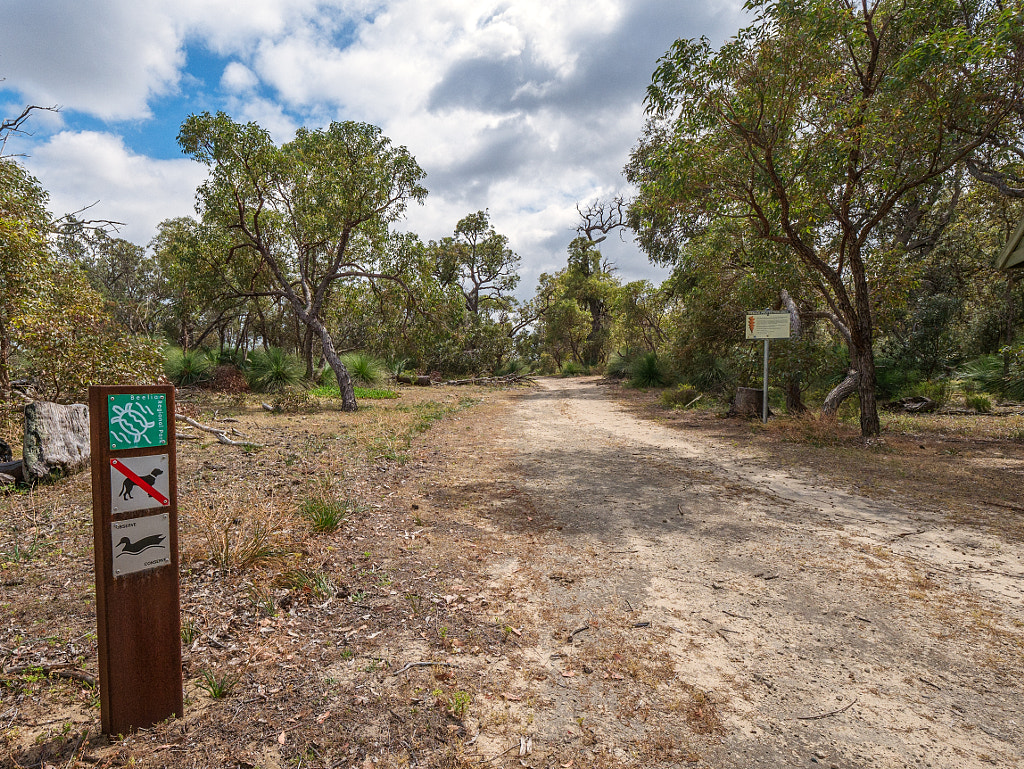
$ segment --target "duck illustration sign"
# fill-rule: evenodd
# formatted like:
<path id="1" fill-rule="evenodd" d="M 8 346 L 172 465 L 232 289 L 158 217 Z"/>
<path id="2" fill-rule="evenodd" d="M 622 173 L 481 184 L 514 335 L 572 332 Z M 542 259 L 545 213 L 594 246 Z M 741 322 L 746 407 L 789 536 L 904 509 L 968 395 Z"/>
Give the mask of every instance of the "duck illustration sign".
<path id="1" fill-rule="evenodd" d="M 108 396 L 108 426 L 110 450 L 117 450 L 147 448 L 167 445 L 168 424 L 166 395 L 159 393 L 116 393 Z"/>
<path id="2" fill-rule="evenodd" d="M 164 514 L 141 517 L 129 520 L 111 522 L 111 537 L 113 557 L 113 572 L 116 577 L 171 564 L 169 515 Z"/>
<path id="3" fill-rule="evenodd" d="M 110 469 L 111 513 L 121 513 L 152 508 L 166 507 L 170 505 L 170 496 L 168 468 L 168 455 L 161 454 L 129 458 L 113 458 L 109 459 Z"/>

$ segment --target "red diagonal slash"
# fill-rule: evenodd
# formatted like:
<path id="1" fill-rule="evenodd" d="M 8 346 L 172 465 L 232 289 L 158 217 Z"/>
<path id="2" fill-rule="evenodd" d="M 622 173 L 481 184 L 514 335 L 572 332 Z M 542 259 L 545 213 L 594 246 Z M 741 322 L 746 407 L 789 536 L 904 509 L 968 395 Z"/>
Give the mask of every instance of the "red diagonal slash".
<path id="1" fill-rule="evenodd" d="M 159 492 L 151 485 L 145 481 L 128 467 L 117 459 L 110 459 L 111 466 L 130 480 L 138 487 L 144 491 L 153 499 L 163 505 L 169 505 L 169 499 Z"/>

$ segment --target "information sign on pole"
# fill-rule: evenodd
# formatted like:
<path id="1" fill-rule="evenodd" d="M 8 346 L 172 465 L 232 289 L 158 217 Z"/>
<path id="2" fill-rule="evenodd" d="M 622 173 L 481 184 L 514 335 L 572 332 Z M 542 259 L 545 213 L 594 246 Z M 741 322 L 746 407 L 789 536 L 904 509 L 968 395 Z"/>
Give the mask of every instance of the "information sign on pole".
<path id="1" fill-rule="evenodd" d="M 101 386 L 89 389 L 100 698 L 103 732 L 123 735 L 183 713 L 183 685 L 181 665 L 178 528 L 175 442 L 173 432 L 174 390 L 172 386 L 132 387 Z"/>
<path id="2" fill-rule="evenodd" d="M 766 423 L 768 416 L 768 383 L 769 339 L 789 339 L 791 335 L 790 314 L 785 311 L 772 311 L 766 310 L 761 312 L 747 312 L 745 326 L 746 340 L 764 340 L 763 387 L 762 421 Z"/>

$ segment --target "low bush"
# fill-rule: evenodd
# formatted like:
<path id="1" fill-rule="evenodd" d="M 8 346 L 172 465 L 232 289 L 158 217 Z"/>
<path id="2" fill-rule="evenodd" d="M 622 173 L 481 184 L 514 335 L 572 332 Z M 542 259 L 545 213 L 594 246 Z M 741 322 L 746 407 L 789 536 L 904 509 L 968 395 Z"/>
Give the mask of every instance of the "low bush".
<path id="1" fill-rule="evenodd" d="M 266 350 L 258 350 L 251 353 L 248 358 L 248 364 L 245 372 L 250 388 L 256 392 L 279 392 L 290 387 L 297 387 L 301 385 L 305 374 L 305 367 L 299 359 L 286 353 L 279 348 L 273 347 Z"/>
<path id="2" fill-rule="evenodd" d="M 974 394 L 970 394 L 965 397 L 966 407 L 980 413 L 991 413 L 992 409 L 992 404 L 989 398 L 983 395 Z"/>
<path id="3" fill-rule="evenodd" d="M 206 351 L 202 349 L 183 350 L 179 348 L 174 347 L 167 349 L 164 365 L 164 373 L 171 382 L 178 386 L 188 386 L 196 384 L 212 379 L 214 374 L 215 366 Z"/>
<path id="4" fill-rule="evenodd" d="M 561 376 L 566 377 L 572 377 L 585 375 L 589 373 L 589 369 L 576 361 L 568 361 L 562 365 L 560 372 Z"/>
<path id="5" fill-rule="evenodd" d="M 667 408 L 687 408 L 702 395 L 695 389 L 688 386 L 680 386 L 674 389 L 666 390 L 661 396 L 661 404 Z"/>
<path id="6" fill-rule="evenodd" d="M 629 368 L 629 386 L 640 388 L 659 387 L 665 386 L 668 382 L 668 378 L 664 368 L 656 353 L 648 352 L 638 357 Z"/>
<path id="7" fill-rule="evenodd" d="M 341 360 L 355 384 L 370 386 L 376 385 L 386 377 L 386 367 L 382 361 L 369 354 L 360 352 L 354 352 L 341 356 Z"/>

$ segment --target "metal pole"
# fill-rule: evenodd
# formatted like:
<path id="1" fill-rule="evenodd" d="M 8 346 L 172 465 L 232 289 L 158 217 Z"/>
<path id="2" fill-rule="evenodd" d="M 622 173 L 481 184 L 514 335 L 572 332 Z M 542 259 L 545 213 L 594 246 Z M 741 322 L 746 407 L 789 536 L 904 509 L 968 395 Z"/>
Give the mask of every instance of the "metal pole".
<path id="1" fill-rule="evenodd" d="M 764 356 L 763 379 L 763 423 L 767 423 L 768 417 L 768 373 L 769 351 L 769 341 L 766 337 L 764 341 Z"/>

